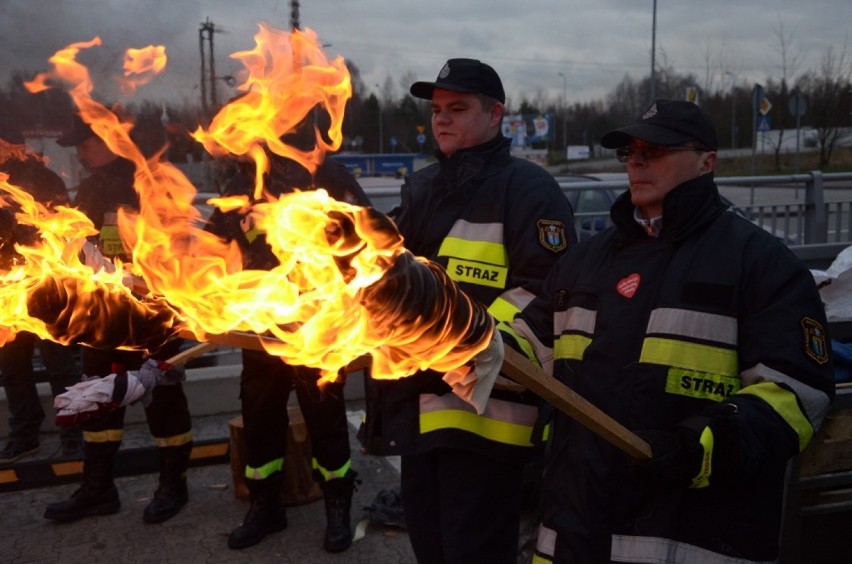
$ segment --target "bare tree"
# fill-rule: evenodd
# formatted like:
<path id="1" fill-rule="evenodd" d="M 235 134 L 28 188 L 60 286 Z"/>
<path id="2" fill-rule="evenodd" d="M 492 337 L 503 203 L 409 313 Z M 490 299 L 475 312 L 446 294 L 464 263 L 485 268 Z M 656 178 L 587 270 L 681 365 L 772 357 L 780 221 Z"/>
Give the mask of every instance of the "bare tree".
<path id="1" fill-rule="evenodd" d="M 781 167 L 781 150 L 787 119 L 786 107 L 790 94 L 788 85 L 796 73 L 801 60 L 801 52 L 794 46 L 792 33 L 785 31 L 783 22 L 779 19 L 778 25 L 775 31 L 777 45 L 774 49 L 778 56 L 778 62 L 776 66 L 780 75 L 778 81 L 780 92 L 780 99 L 776 101 L 775 128 L 778 132 L 777 138 L 769 141 L 773 146 L 775 168 L 777 172 Z"/>

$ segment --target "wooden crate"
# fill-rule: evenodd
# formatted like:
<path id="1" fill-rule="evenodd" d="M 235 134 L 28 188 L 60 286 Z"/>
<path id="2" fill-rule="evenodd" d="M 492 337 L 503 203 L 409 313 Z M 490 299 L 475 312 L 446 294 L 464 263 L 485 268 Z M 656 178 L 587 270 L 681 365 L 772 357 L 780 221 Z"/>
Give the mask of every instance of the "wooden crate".
<path id="1" fill-rule="evenodd" d="M 323 494 L 319 484 L 313 479 L 311 462 L 312 458 L 310 439 L 302 413 L 296 405 L 288 406 L 289 426 L 287 436 L 286 455 L 284 459 L 282 498 L 283 503 L 288 506 L 300 505 L 312 502 L 322 498 Z M 239 499 L 250 499 L 245 477 L 246 449 L 242 415 L 229 421 L 230 439 L 230 462 L 235 496 Z"/>

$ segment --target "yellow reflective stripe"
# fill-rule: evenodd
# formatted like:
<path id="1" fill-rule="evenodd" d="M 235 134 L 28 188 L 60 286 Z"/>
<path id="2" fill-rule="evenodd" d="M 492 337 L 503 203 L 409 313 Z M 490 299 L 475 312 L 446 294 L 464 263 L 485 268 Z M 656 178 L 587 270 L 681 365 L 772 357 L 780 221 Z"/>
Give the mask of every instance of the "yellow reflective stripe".
<path id="1" fill-rule="evenodd" d="M 531 564 L 552 564 L 553 560 L 550 559 L 539 555 L 538 554 L 534 554 L 532 560 L 531 559 Z"/>
<path id="2" fill-rule="evenodd" d="M 592 341 L 591 337 L 573 333 L 571 334 L 563 334 L 555 341 L 553 354 L 554 360 L 582 360 L 585 351 Z"/>
<path id="3" fill-rule="evenodd" d="M 737 343 L 738 327 L 737 320 L 732 317 L 689 310 L 670 308 L 657 308 L 650 315 L 647 331 L 648 334 L 664 334 L 675 335 L 716 342 L 734 347 Z"/>
<path id="4" fill-rule="evenodd" d="M 508 278 L 508 268 L 479 262 L 464 261 L 457 258 L 449 258 L 446 270 L 449 277 L 456 282 L 464 282 L 477 285 L 481 285 L 501 289 L 505 288 Z"/>
<path id="5" fill-rule="evenodd" d="M 499 322 L 500 321 L 507 323 L 511 322 L 514 318 L 516 314 L 520 313 L 520 308 L 514 304 L 499 296 L 488 308 L 488 312 Z"/>
<path id="6" fill-rule="evenodd" d="M 485 241 L 463 239 L 455 237 L 447 237 L 443 241 L 438 253 L 439 257 L 456 257 L 460 259 L 474 261 L 504 267 L 508 266 L 508 256 L 505 248 L 502 244 Z"/>
<path id="7" fill-rule="evenodd" d="M 797 434 L 799 438 L 799 452 L 802 452 L 812 439 L 814 430 L 808 419 L 799 407 L 796 395 L 772 382 L 764 382 L 742 388 L 739 393 L 752 395 L 761 399 L 770 405 L 773 409 Z"/>
<path id="8" fill-rule="evenodd" d="M 693 479 L 690 488 L 697 489 L 709 486 L 709 481 L 712 470 L 712 457 L 714 445 L 714 437 L 712 431 L 709 427 L 705 427 L 700 437 L 700 443 L 703 449 L 701 467 L 698 473 Z"/>
<path id="9" fill-rule="evenodd" d="M 318 460 L 316 458 L 312 458 L 312 469 L 319 471 L 325 481 L 328 481 L 333 479 L 345 477 L 351 467 L 351 459 L 346 462 L 343 466 L 335 470 L 329 470 L 319 464 Z"/>
<path id="10" fill-rule="evenodd" d="M 168 437 L 154 437 L 155 445 L 158 447 L 168 447 L 181 446 L 192 442 L 192 431 Z"/>
<path id="11" fill-rule="evenodd" d="M 276 471 L 282 471 L 284 460 L 282 456 L 281 458 L 277 458 L 267 463 L 260 467 L 256 468 L 246 465 L 245 473 L 245 477 L 249 479 L 258 480 L 266 479 Z"/>
<path id="12" fill-rule="evenodd" d="M 93 443 L 120 442 L 123 438 L 123 429 L 107 429 L 109 430 L 97 431 L 83 431 L 83 438 L 84 442 Z"/>
<path id="13" fill-rule="evenodd" d="M 523 353 L 529 360 L 537 366 L 541 365 L 536 355 L 530 342 L 519 334 L 513 327 L 506 322 L 500 321 L 498 320 L 497 328 L 513 337 Z"/>
<path id="14" fill-rule="evenodd" d="M 511 445 L 527 447 L 532 446 L 531 438 L 532 430 L 532 425 L 524 425 L 495 420 L 466 411 L 460 410 L 442 410 L 420 414 L 420 432 L 424 434 L 442 429 L 460 429 L 477 435 L 495 442 Z"/>
<path id="15" fill-rule="evenodd" d="M 446 394 L 439 396 L 432 394 L 421 394 L 419 399 L 420 403 L 420 432 L 424 434 L 430 432 L 443 429 L 458 429 L 473 433 L 489 440 L 506 444 L 526 447 L 531 446 L 532 429 L 538 417 L 538 407 L 492 398 L 488 402 L 483 415 L 477 415 L 475 409 L 454 394 Z"/>
<path id="16" fill-rule="evenodd" d="M 654 337 L 645 337 L 639 362 L 668 366 L 673 366 L 702 372 L 727 376 L 736 376 L 738 372 L 738 355 L 734 349 L 724 349 L 716 346 L 687 342 L 673 339 Z"/>

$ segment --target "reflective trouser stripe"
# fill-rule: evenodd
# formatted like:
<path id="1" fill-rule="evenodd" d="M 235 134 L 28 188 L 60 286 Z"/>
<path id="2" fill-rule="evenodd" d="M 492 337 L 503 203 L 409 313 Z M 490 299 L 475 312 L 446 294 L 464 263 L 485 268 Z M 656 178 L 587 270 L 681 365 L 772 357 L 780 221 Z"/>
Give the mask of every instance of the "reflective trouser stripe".
<path id="1" fill-rule="evenodd" d="M 612 535 L 611 560 L 615 562 L 636 562 L 666 564 L 756 564 L 759 562 L 722 555 L 700 547 L 663 538 L 638 536 Z M 761 564 L 768 564 L 775 561 L 760 561 Z"/>
<path id="2" fill-rule="evenodd" d="M 106 429 L 108 430 L 96 431 L 83 431 L 83 437 L 84 441 L 90 443 L 96 443 L 119 442 L 123 440 L 123 429 Z"/>
<path id="3" fill-rule="evenodd" d="M 245 478 L 256 480 L 262 480 L 267 478 L 275 472 L 282 471 L 284 460 L 282 456 L 281 458 L 277 458 L 269 462 L 258 468 L 254 468 L 246 465 L 245 474 Z"/>
<path id="4" fill-rule="evenodd" d="M 517 446 L 528 447 L 532 446 L 532 431 L 538 415 L 538 407 L 490 398 L 482 415 L 478 415 L 473 407 L 453 394 L 439 396 L 432 394 L 420 394 L 420 430 L 421 434 L 444 429 L 457 429 L 469 432 L 495 442 Z"/>
<path id="5" fill-rule="evenodd" d="M 169 447 L 182 446 L 189 443 L 193 440 L 191 431 L 188 432 L 168 437 L 155 437 L 154 439 L 156 447 Z"/>
<path id="6" fill-rule="evenodd" d="M 343 466 L 335 470 L 329 470 L 320 465 L 316 458 L 312 458 L 312 469 L 319 471 L 325 481 L 328 481 L 333 479 L 345 477 L 351 466 L 351 459 L 346 462 Z"/>

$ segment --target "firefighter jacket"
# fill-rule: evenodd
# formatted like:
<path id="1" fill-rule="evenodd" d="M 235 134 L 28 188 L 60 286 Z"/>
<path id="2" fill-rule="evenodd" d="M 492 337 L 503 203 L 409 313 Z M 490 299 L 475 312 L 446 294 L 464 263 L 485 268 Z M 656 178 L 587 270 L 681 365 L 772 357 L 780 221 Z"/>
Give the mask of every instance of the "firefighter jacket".
<path id="1" fill-rule="evenodd" d="M 333 199 L 355 205 L 370 206 L 369 200 L 359 183 L 346 169 L 344 165 L 332 159 L 326 159 L 317 168 L 313 175 L 304 167 L 295 161 L 272 154 L 270 158 L 271 167 L 264 179 L 265 192 L 275 197 L 298 190 L 325 189 Z M 265 235 L 252 229 L 246 230 L 241 224 L 242 216 L 236 212 L 224 213 L 217 209 L 212 214 L 205 229 L 224 238 L 229 242 L 235 240 L 241 247 L 244 257 L 244 267 L 248 269 L 269 270 L 277 265 L 277 260 L 266 243 Z M 254 177 L 252 169 L 247 168 L 236 175 L 228 184 L 224 192 L 224 196 L 241 195 L 251 195 L 254 189 Z"/>
<path id="2" fill-rule="evenodd" d="M 635 465 L 625 454 L 567 416 L 556 415 L 543 489 L 542 521 L 535 562 L 706 562 L 768 561 L 777 558 L 786 462 L 804 449 L 823 421 L 834 392 L 823 308 L 811 274 L 785 245 L 760 228 L 724 208 L 710 173 L 676 187 L 664 199 L 663 226 L 658 238 L 649 237 L 635 221 L 629 192 L 619 196 L 610 213 L 616 225 L 570 251 L 546 280 L 544 291 L 513 323 L 505 338 L 524 342 L 560 380 L 629 429 L 666 431 L 697 422 L 706 463 L 690 486 L 665 486 L 655 492 L 635 480 Z"/>
<path id="3" fill-rule="evenodd" d="M 120 157 L 105 165 L 92 169 L 91 174 L 81 182 L 77 188 L 74 205 L 92 221 L 99 234 L 93 241 L 103 254 L 110 258 L 118 257 L 125 261 L 130 259 L 129 250 L 125 249 L 120 238 L 118 228 L 118 209 L 128 208 L 135 212 L 139 207 L 139 199 L 134 187 L 135 165 L 130 161 Z"/>
<path id="4" fill-rule="evenodd" d="M 408 250 L 440 264 L 465 293 L 488 307 L 496 320 L 511 320 L 540 289 L 544 278 L 559 256 L 576 241 L 571 207 L 552 176 L 538 165 L 510 156 L 510 141 L 498 135 L 495 140 L 457 153 L 423 169 L 405 179 L 400 207 L 390 214 L 395 218 Z M 523 393 L 495 389 L 483 415 L 477 415 L 474 409 L 452 393 L 437 372 L 426 371 L 392 382 L 371 381 L 368 390 L 367 419 L 358 436 L 373 454 L 416 454 L 441 446 L 475 449 L 488 456 L 514 461 L 531 453 L 538 438 L 532 434 L 538 411 L 535 399 Z"/>

